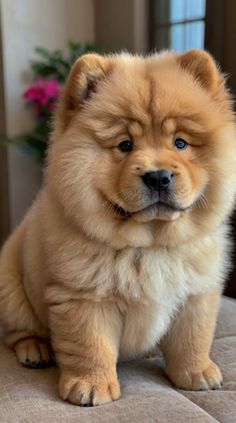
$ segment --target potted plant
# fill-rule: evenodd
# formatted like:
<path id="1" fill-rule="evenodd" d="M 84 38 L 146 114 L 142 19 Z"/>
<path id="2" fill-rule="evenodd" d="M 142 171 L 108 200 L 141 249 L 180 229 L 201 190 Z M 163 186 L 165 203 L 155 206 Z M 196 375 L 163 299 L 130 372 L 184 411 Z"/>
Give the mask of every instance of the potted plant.
<path id="1" fill-rule="evenodd" d="M 64 54 L 62 50 L 56 50 L 51 52 L 45 48 L 37 47 L 35 50 L 40 58 L 31 62 L 32 78 L 32 83 L 23 94 L 23 97 L 26 102 L 27 106 L 32 108 L 35 119 L 35 125 L 33 131 L 29 133 L 24 133 L 11 138 L 1 137 L 0 141 L 4 143 L 9 143 L 17 146 L 30 155 L 35 159 L 42 162 L 46 154 L 49 137 L 51 129 L 52 115 L 59 97 L 61 89 L 73 64 L 77 58 L 86 53 L 91 52 L 101 52 L 101 50 L 95 43 L 87 43 L 83 45 L 77 42 L 68 41 L 68 53 Z"/>

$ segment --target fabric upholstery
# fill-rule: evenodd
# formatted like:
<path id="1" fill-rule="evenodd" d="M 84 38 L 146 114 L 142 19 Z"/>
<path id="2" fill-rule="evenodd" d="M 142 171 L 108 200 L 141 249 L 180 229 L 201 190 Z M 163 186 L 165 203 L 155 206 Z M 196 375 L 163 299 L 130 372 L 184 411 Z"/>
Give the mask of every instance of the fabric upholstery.
<path id="1" fill-rule="evenodd" d="M 0 348 L 0 423 L 56 423 L 60 422 L 77 423 L 134 423 L 154 423 L 211 422 L 236 423 L 236 301 L 224 297 L 221 309 L 211 356 L 220 365 L 224 378 L 224 385 L 221 391 L 197 392 L 192 392 L 174 389 L 162 370 L 163 364 L 161 358 L 154 358 L 119 364 L 118 372 L 122 390 L 122 398 L 117 402 L 93 408 L 81 408 L 62 401 L 58 396 L 57 392 L 58 370 L 54 368 L 41 370 L 25 369 L 17 364 L 14 354 L 1 343 Z"/>

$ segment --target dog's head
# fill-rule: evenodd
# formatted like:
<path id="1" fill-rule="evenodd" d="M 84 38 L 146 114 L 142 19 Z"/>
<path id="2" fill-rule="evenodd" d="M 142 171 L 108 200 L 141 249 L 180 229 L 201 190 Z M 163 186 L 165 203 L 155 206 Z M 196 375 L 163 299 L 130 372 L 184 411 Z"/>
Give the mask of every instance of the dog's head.
<path id="1" fill-rule="evenodd" d="M 234 199 L 235 155 L 235 128 L 230 96 L 225 87 L 223 77 L 210 55 L 200 50 L 193 50 L 181 55 L 173 53 L 164 53 L 143 58 L 126 54 L 103 57 L 93 54 L 84 56 L 75 63 L 68 80 L 56 115 L 52 146 L 49 154 L 48 183 L 66 214 L 88 234 L 119 247 L 126 245 L 142 246 L 155 244 L 174 245 L 182 240 L 210 230 L 229 214 Z"/>

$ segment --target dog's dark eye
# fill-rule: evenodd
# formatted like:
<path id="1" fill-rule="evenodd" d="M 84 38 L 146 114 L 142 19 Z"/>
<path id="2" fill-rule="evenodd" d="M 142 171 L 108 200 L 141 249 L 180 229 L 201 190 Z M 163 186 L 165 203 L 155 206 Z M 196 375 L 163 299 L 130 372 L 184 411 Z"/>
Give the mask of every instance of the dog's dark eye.
<path id="1" fill-rule="evenodd" d="M 186 149 L 188 145 L 188 144 L 184 139 L 180 138 L 176 138 L 174 142 L 175 147 L 179 149 Z"/>
<path id="2" fill-rule="evenodd" d="M 132 141 L 127 139 L 127 140 L 122 141 L 118 146 L 119 150 L 123 152 L 128 152 L 132 151 L 133 147 L 133 143 Z"/>

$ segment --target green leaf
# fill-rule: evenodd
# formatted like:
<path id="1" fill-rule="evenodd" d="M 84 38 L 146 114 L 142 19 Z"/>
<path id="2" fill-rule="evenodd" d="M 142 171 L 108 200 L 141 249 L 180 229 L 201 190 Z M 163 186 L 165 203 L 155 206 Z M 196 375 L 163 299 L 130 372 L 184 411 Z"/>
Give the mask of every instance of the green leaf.
<path id="1" fill-rule="evenodd" d="M 49 78 L 55 78 L 60 84 L 64 84 L 67 77 L 73 64 L 80 56 L 89 52 L 96 52 L 101 53 L 104 51 L 95 43 L 90 42 L 83 44 L 73 40 L 68 40 L 68 53 L 66 54 L 61 50 L 57 49 L 53 51 L 49 51 L 48 49 L 39 46 L 35 48 L 35 52 L 39 55 L 39 60 L 36 59 L 31 62 L 31 68 L 34 80 L 38 77 Z M 41 160 L 45 157 L 52 126 L 52 114 L 46 106 L 42 111 L 45 118 L 44 122 L 38 119 L 37 114 L 35 117 L 36 125 L 32 133 L 25 133 L 11 138 L 4 136 L 0 136 L 0 144 L 11 144 L 22 150 L 33 157 L 34 159 Z"/>
<path id="2" fill-rule="evenodd" d="M 48 50 L 42 47 L 36 47 L 35 50 L 35 52 L 41 56 L 46 59 L 50 56 L 50 54 Z"/>
<path id="3" fill-rule="evenodd" d="M 11 138 L 8 137 L 4 135 L 0 135 L 0 145 L 6 145 L 10 143 L 11 143 Z"/>

